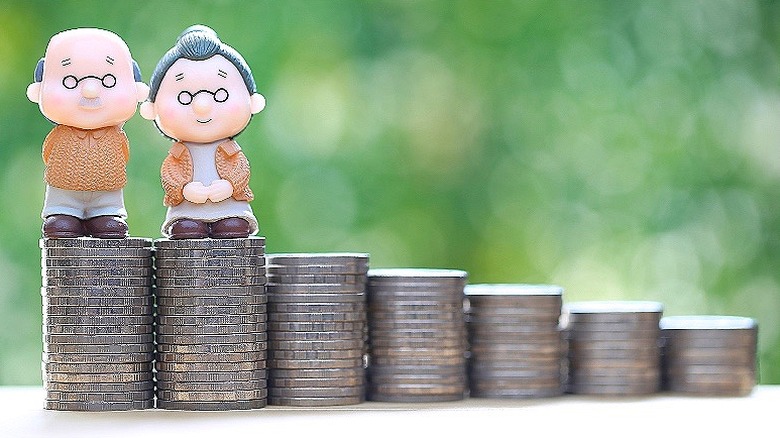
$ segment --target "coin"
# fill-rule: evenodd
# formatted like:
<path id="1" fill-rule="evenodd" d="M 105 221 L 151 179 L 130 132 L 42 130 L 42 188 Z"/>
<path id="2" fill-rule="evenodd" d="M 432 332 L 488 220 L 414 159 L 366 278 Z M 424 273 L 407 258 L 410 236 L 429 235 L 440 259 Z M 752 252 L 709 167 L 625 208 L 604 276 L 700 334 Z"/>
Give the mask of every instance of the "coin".
<path id="1" fill-rule="evenodd" d="M 246 238 L 232 239 L 172 239 L 162 238 L 154 240 L 154 246 L 159 249 L 178 248 L 209 249 L 210 248 L 247 248 L 264 247 L 266 241 L 264 236 L 251 236 Z"/>
<path id="2" fill-rule="evenodd" d="M 145 276 L 141 277 L 116 278 L 108 277 L 101 277 L 97 278 L 91 277 L 43 277 L 43 283 L 44 287 L 151 287 L 153 283 L 151 276 Z"/>
<path id="3" fill-rule="evenodd" d="M 42 249 L 43 259 L 58 258 L 101 258 L 106 257 L 115 259 L 120 258 L 149 258 L 153 255 L 151 248 L 70 248 L 49 247 Z"/>
<path id="4" fill-rule="evenodd" d="M 599 331 L 574 330 L 567 332 L 568 341 L 585 342 L 592 342 L 595 346 L 601 341 L 613 342 L 614 341 L 623 341 L 646 342 L 650 344 L 658 344 L 660 335 L 660 330 L 655 330 L 641 331 L 637 330 L 631 331 L 618 331 L 614 332 L 608 331 Z"/>
<path id="5" fill-rule="evenodd" d="M 365 312 L 337 312 L 329 313 L 321 312 L 303 313 L 281 312 L 270 312 L 268 316 L 269 323 L 273 323 L 316 322 L 365 322 L 367 318 Z"/>
<path id="6" fill-rule="evenodd" d="M 280 406 L 303 407 L 327 407 L 353 405 L 362 403 L 365 399 L 363 396 L 339 397 L 279 397 L 269 396 L 268 401 L 269 405 Z"/>
<path id="7" fill-rule="evenodd" d="M 257 388 L 253 389 L 216 391 L 192 391 L 170 390 L 164 390 L 158 389 L 157 394 L 158 400 L 185 402 L 226 402 L 243 401 L 265 399 L 268 393 L 268 388 Z"/>
<path id="8" fill-rule="evenodd" d="M 117 372 L 95 373 L 73 373 L 45 372 L 42 379 L 47 382 L 76 383 L 92 384 L 125 383 L 148 382 L 153 381 L 153 373 L 150 371 L 132 372 Z"/>
<path id="9" fill-rule="evenodd" d="M 42 362 L 42 371 L 56 373 L 83 373 L 87 374 L 94 373 L 100 373 L 100 374 L 113 372 L 120 373 L 146 372 L 152 370 L 152 366 L 151 362 L 126 363 L 71 363 L 49 362 Z"/>
<path id="10" fill-rule="evenodd" d="M 200 391 L 212 391 L 216 392 L 225 391 L 233 391 L 262 389 L 267 387 L 267 383 L 266 379 L 260 379 L 256 380 L 235 381 L 213 382 L 179 382 L 163 380 L 157 382 L 158 390 L 181 391 L 185 392 Z"/>
<path id="11" fill-rule="evenodd" d="M 198 300 L 207 300 L 211 297 L 219 297 L 220 300 L 223 297 L 232 297 L 265 296 L 266 290 L 264 285 L 219 287 L 164 287 L 158 284 L 155 289 L 155 293 L 158 298 L 195 298 Z"/>
<path id="12" fill-rule="evenodd" d="M 154 358 L 154 354 L 150 352 L 135 353 L 135 352 L 121 353 L 106 353 L 102 354 L 80 353 L 43 353 L 43 361 L 48 362 L 77 363 L 121 363 L 144 362 L 151 362 Z"/>
<path id="13" fill-rule="evenodd" d="M 427 338 L 410 338 L 390 336 L 389 337 L 377 336 L 371 336 L 370 345 L 374 348 L 388 348 L 392 349 L 399 348 L 456 348 L 465 349 L 466 341 L 460 336 L 456 336 L 445 338 L 440 337 L 431 339 Z"/>
<path id="14" fill-rule="evenodd" d="M 82 237 L 78 238 L 39 239 L 39 248 L 144 248 L 151 247 L 152 243 L 151 239 L 132 237 L 121 239 L 103 239 L 87 237 Z"/>
<path id="15" fill-rule="evenodd" d="M 340 275 L 345 275 L 349 274 L 366 276 L 368 269 L 367 263 L 324 264 L 288 265 L 279 264 L 274 260 L 270 260 L 268 266 L 268 271 L 269 275 L 277 276 L 296 275 L 327 275 L 331 274 Z"/>
<path id="16" fill-rule="evenodd" d="M 265 276 L 265 270 L 264 266 L 250 266 L 246 267 L 230 267 L 186 268 L 157 268 L 156 272 L 157 278 L 184 277 L 207 278 L 215 277 L 217 278 L 224 277 L 246 276 L 250 277 Z"/>
<path id="17" fill-rule="evenodd" d="M 155 257 L 159 259 L 168 258 L 174 258 L 178 259 L 185 258 L 223 258 L 246 257 L 254 257 L 259 258 L 264 256 L 264 248 L 260 247 L 226 248 L 165 248 L 159 247 L 155 249 Z"/>
<path id="18" fill-rule="evenodd" d="M 448 395 L 460 394 L 461 398 L 466 390 L 465 384 L 446 384 L 424 383 L 383 383 L 379 384 L 369 382 L 368 388 L 372 398 L 378 395 L 394 395 L 417 396 Z"/>
<path id="19" fill-rule="evenodd" d="M 174 353 L 203 354 L 210 353 L 215 354 L 238 353 L 245 353 L 263 351 L 268 350 L 268 341 L 254 342 L 226 344 L 157 344 L 157 351 L 161 353 Z"/>
<path id="20" fill-rule="evenodd" d="M 82 392 L 103 393 L 138 392 L 154 390 L 155 385 L 153 380 L 149 379 L 144 381 L 134 382 L 108 383 L 88 383 L 68 382 L 44 381 L 44 389 L 47 391 L 76 393 Z"/>
<path id="21" fill-rule="evenodd" d="M 47 283 L 56 283 L 56 280 L 61 277 L 72 278 L 79 278 L 83 277 L 92 278 L 123 277 L 141 277 L 145 278 L 150 277 L 153 273 L 152 267 L 122 267 L 100 268 L 86 268 L 82 267 L 74 268 L 61 268 L 47 267 L 42 270 L 42 274 Z"/>
<path id="22" fill-rule="evenodd" d="M 266 362 L 262 360 L 238 362 L 186 362 L 188 363 L 179 362 L 175 363 L 171 362 L 156 362 L 155 367 L 157 371 L 172 372 L 228 372 L 245 371 L 260 370 L 266 368 Z"/>
<path id="23" fill-rule="evenodd" d="M 569 321 L 611 322 L 630 321 L 635 321 L 639 319 L 656 320 L 660 320 L 660 315 L 663 311 L 663 304 L 658 302 L 650 301 L 584 301 L 565 304 L 562 312 L 568 316 Z"/>
<path id="24" fill-rule="evenodd" d="M 360 359 L 362 362 L 363 352 L 363 348 L 359 348 L 352 350 L 310 350 L 306 351 L 286 350 L 280 350 L 272 349 L 269 353 L 269 357 L 275 360 L 318 360 L 341 359 Z"/>
<path id="25" fill-rule="evenodd" d="M 251 400 L 207 402 L 197 401 L 196 402 L 157 400 L 157 408 L 161 409 L 170 410 L 199 411 L 221 411 L 248 410 L 264 408 L 267 404 L 267 400 L 264 397 L 263 399 Z"/>
<path id="26" fill-rule="evenodd" d="M 474 387 L 470 388 L 469 397 L 473 398 L 510 399 L 539 398 L 547 398 L 563 395 L 563 387 L 559 385 L 548 388 L 531 389 L 527 388 L 497 388 L 487 387 L 489 388 Z"/>
<path id="27" fill-rule="evenodd" d="M 264 368 L 246 370 L 228 370 L 206 371 L 194 371 L 190 370 L 182 371 L 173 371 L 157 370 L 156 374 L 157 382 L 165 381 L 163 382 L 214 383 L 231 382 L 254 381 L 265 380 L 269 372 Z"/>
<path id="28" fill-rule="evenodd" d="M 324 368 L 344 368 L 359 367 L 363 366 L 364 358 L 359 356 L 358 358 L 336 359 L 268 359 L 268 367 L 272 369 L 279 368 L 283 369 Z"/>
<path id="29" fill-rule="evenodd" d="M 269 342 L 292 341 L 323 341 L 364 339 L 364 333 L 362 328 L 354 330 L 335 330 L 313 331 L 284 331 L 268 330 L 268 336 Z"/>
<path id="30" fill-rule="evenodd" d="M 266 350 L 254 350 L 254 351 L 219 353 L 189 353 L 167 352 L 156 352 L 156 362 L 181 363 L 210 362 L 214 363 L 237 362 L 259 361 L 267 359 Z"/>
<path id="31" fill-rule="evenodd" d="M 648 395 L 659 391 L 659 384 L 656 382 L 640 382 L 635 384 L 599 384 L 577 383 L 569 383 L 566 388 L 567 392 L 578 394 L 627 396 L 630 395 Z"/>
<path id="32" fill-rule="evenodd" d="M 103 327 L 107 329 L 125 326 L 141 326 L 146 325 L 150 326 L 154 322 L 154 318 L 151 313 L 142 315 L 121 316 L 69 315 L 50 315 L 50 309 L 45 307 L 43 319 L 43 323 L 50 328 L 55 328 L 61 326 L 73 325 L 77 328 L 82 328 L 86 326 L 93 327 Z M 135 332 L 129 333 L 134 334 Z"/>
<path id="33" fill-rule="evenodd" d="M 151 324 L 141 325 L 111 326 L 74 325 L 47 324 L 43 324 L 43 334 L 59 334 L 82 335 L 101 335 L 120 334 L 120 335 L 153 333 L 153 328 Z"/>
<path id="34" fill-rule="evenodd" d="M 362 397 L 365 392 L 365 387 L 361 384 L 356 386 L 317 387 L 269 387 L 268 393 L 270 397 L 280 397 L 284 398 L 291 397 L 293 398 L 298 397 Z"/>
<path id="35" fill-rule="evenodd" d="M 365 316 L 366 307 L 364 302 L 331 303 L 271 303 L 268 307 L 271 313 L 279 314 L 286 313 L 296 313 L 311 314 L 318 313 L 333 314 L 355 312 L 359 312 Z"/>
<path id="36" fill-rule="evenodd" d="M 89 401 L 85 402 L 77 401 L 62 401 L 46 400 L 43 408 L 47 410 L 70 411 L 125 411 L 149 409 L 154 408 L 154 399 L 126 402 L 111 402 L 99 401 L 95 402 Z"/>
<path id="37" fill-rule="evenodd" d="M 165 297 L 161 296 L 157 297 L 158 313 L 161 309 L 168 314 L 186 314 L 191 309 L 196 309 L 200 308 L 205 309 L 206 315 L 210 312 L 214 312 L 218 309 L 225 308 L 224 314 L 257 313 L 261 313 L 267 311 L 268 307 L 264 306 L 267 302 L 267 296 L 263 294 L 258 294 L 254 295 L 228 296 L 227 295 L 205 296 L 181 297 Z M 185 308 L 188 310 L 179 310 L 179 308 Z"/>
<path id="38" fill-rule="evenodd" d="M 235 277 L 158 277 L 155 282 L 159 288 L 193 288 L 197 289 L 206 288 L 216 288 L 246 286 L 260 286 L 264 285 L 266 281 L 264 276 L 237 276 Z"/>
<path id="39" fill-rule="evenodd" d="M 152 306 L 111 307 L 70 307 L 44 306 L 44 317 L 49 316 L 65 316 L 88 317 L 108 317 L 113 316 L 117 317 L 124 316 L 151 316 L 154 310 Z"/>
<path id="40" fill-rule="evenodd" d="M 153 266 L 152 257 L 130 258 L 79 258 L 61 257 L 59 258 L 45 257 L 41 260 L 41 268 L 89 268 L 94 269 L 109 268 L 150 268 Z"/>
<path id="41" fill-rule="evenodd" d="M 427 383 L 454 385 L 465 385 L 467 381 L 467 375 L 463 373 L 439 375 L 433 374 L 420 374 L 398 373 L 391 374 L 387 373 L 372 373 L 368 372 L 368 381 L 374 384 L 390 384 L 395 383 L 404 384 Z"/>
<path id="42" fill-rule="evenodd" d="M 294 266 L 303 265 L 307 266 L 314 265 L 345 266 L 362 266 L 368 264 L 369 254 L 365 253 L 335 252 L 329 253 L 280 253 L 268 254 L 269 264 L 273 264 L 283 266 Z"/>
<path id="43" fill-rule="evenodd" d="M 247 313 L 245 314 L 235 314 L 227 315 L 223 314 L 211 315 L 157 315 L 156 322 L 158 325 L 171 326 L 194 326 L 217 325 L 234 325 L 238 327 L 249 324 L 265 323 L 268 316 L 264 313 Z"/>
<path id="44" fill-rule="evenodd" d="M 287 369 L 281 368 L 269 368 L 268 373 L 270 379 L 290 379 L 294 380 L 301 379 L 364 379 L 365 371 L 361 362 L 360 366 L 355 366 L 343 368 L 291 368 Z"/>
<path id="45" fill-rule="evenodd" d="M 272 340 L 268 342 L 272 350 L 279 351 L 283 350 L 306 351 L 310 351 L 323 350 L 327 351 L 340 350 L 361 350 L 365 349 L 365 341 L 361 338 L 355 338 L 351 339 L 336 340 L 322 341 L 308 341 L 304 340 L 300 341 L 289 340 L 285 341 Z"/>
<path id="46" fill-rule="evenodd" d="M 228 335 L 233 336 L 243 334 L 265 333 L 266 329 L 266 325 L 262 323 L 236 324 L 216 325 L 170 325 L 157 323 L 155 332 L 159 335 Z"/>
<path id="47" fill-rule="evenodd" d="M 207 268 L 238 268 L 236 267 L 246 268 L 255 267 L 260 268 L 266 266 L 264 257 L 256 256 L 243 256 L 224 258 L 204 258 L 200 257 L 188 258 L 181 257 L 173 258 L 157 258 L 155 261 L 156 268 L 161 269 L 192 270 Z"/>
<path id="48" fill-rule="evenodd" d="M 158 318 L 162 317 L 171 318 L 183 317 L 192 318 L 202 317 L 213 318 L 223 316 L 229 319 L 237 317 L 243 317 L 254 316 L 257 322 L 264 322 L 267 317 L 267 309 L 265 304 L 251 304 L 237 305 L 215 306 L 199 306 L 187 305 L 179 306 L 159 305 L 158 303 L 157 312 Z M 254 301 L 251 298 L 244 301 Z"/>
<path id="49" fill-rule="evenodd" d="M 138 343 L 112 344 L 95 344 L 91 343 L 85 344 L 64 344 L 53 342 L 44 342 L 42 350 L 46 353 L 53 353 L 58 354 L 62 353 L 85 354 L 111 354 L 154 353 L 154 342 Z"/>
<path id="50" fill-rule="evenodd" d="M 54 344 L 82 344 L 86 345 L 97 344 L 101 344 L 105 345 L 112 344 L 135 344 L 152 343 L 155 337 L 150 333 L 146 334 L 120 335 L 81 335 L 59 334 L 44 334 L 43 339 L 45 343 Z"/>
<path id="51" fill-rule="evenodd" d="M 465 355 L 455 356 L 431 357 L 413 357 L 391 356 L 370 355 L 369 360 L 372 365 L 386 365 L 390 366 L 415 365 L 419 366 L 426 365 L 464 365 L 466 361 Z"/>
<path id="52" fill-rule="evenodd" d="M 49 296 L 47 295 L 42 298 L 44 306 L 56 306 L 97 307 L 109 307 L 148 306 L 152 306 L 154 303 L 151 295 L 143 296 L 121 297 L 87 296 Z"/>
<path id="53" fill-rule="evenodd" d="M 122 287 L 45 287 L 41 288 L 41 295 L 45 297 L 92 297 L 115 298 L 152 296 L 152 287 L 143 287 L 134 287 L 130 288 Z"/>
<path id="54" fill-rule="evenodd" d="M 278 294 L 276 295 L 289 294 L 304 295 L 309 294 L 346 295 L 351 294 L 363 296 L 365 289 L 363 284 L 356 283 L 352 284 L 346 283 L 282 283 L 270 282 L 267 286 L 267 290 L 269 294 Z"/>
<path id="55" fill-rule="evenodd" d="M 274 284 L 268 285 L 268 303 L 273 305 L 282 304 L 294 304 L 298 305 L 313 304 L 360 304 L 365 303 L 365 296 L 362 292 L 358 293 L 348 292 L 339 292 L 338 287 L 331 293 L 307 293 L 304 291 L 300 293 L 276 293 L 274 290 Z"/>
<path id="56" fill-rule="evenodd" d="M 268 383 L 269 387 L 274 388 L 322 388 L 345 387 L 355 387 L 365 385 L 365 377 L 361 376 L 359 377 L 318 378 L 269 378 Z M 307 394 L 307 396 L 313 396 L 313 394 Z"/>
<path id="57" fill-rule="evenodd" d="M 362 330 L 365 324 L 363 321 L 355 321 L 353 322 L 268 322 L 268 329 L 272 331 L 311 332 L 342 331 L 349 331 Z"/>
<path id="58" fill-rule="evenodd" d="M 161 344 L 190 345 L 193 344 L 231 344 L 257 342 L 267 341 L 268 337 L 267 333 L 263 331 L 248 333 L 238 333 L 232 332 L 225 334 L 172 334 L 156 333 L 157 342 Z"/>

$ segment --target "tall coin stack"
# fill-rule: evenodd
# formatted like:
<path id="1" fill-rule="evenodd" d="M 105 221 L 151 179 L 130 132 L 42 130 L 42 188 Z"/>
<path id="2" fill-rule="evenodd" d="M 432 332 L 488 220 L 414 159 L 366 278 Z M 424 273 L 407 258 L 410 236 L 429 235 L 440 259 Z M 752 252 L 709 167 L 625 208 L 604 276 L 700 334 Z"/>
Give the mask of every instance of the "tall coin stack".
<path id="1" fill-rule="evenodd" d="M 365 400 L 365 369 L 364 365 L 366 318 L 365 292 L 368 267 L 368 253 L 295 253 L 291 254 L 268 254 L 268 344 L 269 360 L 268 401 L 270 405 L 307 407 L 316 406 L 337 406 L 358 404 Z"/>
<path id="2" fill-rule="evenodd" d="M 241 239 L 208 239 L 178 240 L 160 239 L 155 242 L 156 289 L 157 308 L 156 327 L 157 354 L 156 361 L 157 407 L 164 409 L 210 411 L 257 409 L 267 405 L 267 385 L 266 358 L 267 354 L 266 311 L 265 239 L 261 236 Z"/>
<path id="3" fill-rule="evenodd" d="M 469 384 L 471 397 L 498 398 L 529 398 L 554 396 L 562 394 L 562 367 L 563 352 L 559 321 L 561 312 L 563 288 L 550 285 L 495 284 L 466 285 L 465 292 L 467 299 L 467 323 L 469 335 Z"/>
<path id="4" fill-rule="evenodd" d="M 152 239 L 133 238 L 117 239 L 70 238 L 69 239 L 41 239 L 43 288 L 43 380 L 46 393 L 45 409 L 69 411 L 119 411 L 152 408 L 154 404 L 154 388 L 152 364 L 154 358 L 152 278 Z"/>
<path id="5" fill-rule="evenodd" d="M 664 306 L 657 302 L 631 301 L 593 301 L 573 303 L 564 306 L 565 333 L 569 343 L 568 356 L 568 391 L 577 394 L 608 395 L 644 395 L 657 392 L 660 387 L 661 376 L 660 335 L 659 323 Z"/>
<path id="6" fill-rule="evenodd" d="M 461 270 L 396 268 L 398 269 L 371 269 L 368 274 L 369 360 L 368 373 L 368 399 L 376 401 L 401 402 L 429 402 L 462 400 L 467 390 L 466 361 L 466 336 L 465 317 L 463 312 L 464 290 L 467 280 L 467 273 Z"/>
<path id="7" fill-rule="evenodd" d="M 744 396 L 751 393 L 756 383 L 756 356 L 758 329 L 756 321 L 750 318 L 731 316 L 674 316 L 661 319 L 661 335 L 664 342 L 663 350 L 665 386 L 670 391 L 709 396 Z"/>

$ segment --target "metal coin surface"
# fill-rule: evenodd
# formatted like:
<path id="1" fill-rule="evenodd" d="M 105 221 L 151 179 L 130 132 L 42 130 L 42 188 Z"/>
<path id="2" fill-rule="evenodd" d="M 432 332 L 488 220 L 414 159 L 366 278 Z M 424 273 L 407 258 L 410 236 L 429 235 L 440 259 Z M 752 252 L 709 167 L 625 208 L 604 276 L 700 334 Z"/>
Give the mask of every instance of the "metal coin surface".
<path id="1" fill-rule="evenodd" d="M 253 381 L 265 380 L 268 375 L 268 371 L 264 368 L 257 369 L 232 371 L 223 370 L 213 371 L 171 371 L 157 370 L 155 375 L 157 381 L 188 383 L 215 383 Z"/>
<path id="2" fill-rule="evenodd" d="M 230 402 L 239 401 L 258 400 L 267 398 L 268 391 L 267 388 L 254 388 L 256 389 L 242 390 L 210 391 L 194 391 L 164 390 L 158 389 L 157 394 L 158 400 L 185 402 Z"/>
<path id="3" fill-rule="evenodd" d="M 272 369 L 280 368 L 281 369 L 304 369 L 317 368 L 321 369 L 326 368 L 355 368 L 363 366 L 363 357 L 358 358 L 340 359 L 268 359 L 268 367 Z"/>
<path id="4" fill-rule="evenodd" d="M 335 330 L 313 331 L 286 331 L 268 330 L 268 338 L 270 342 L 291 341 L 322 341 L 345 340 L 360 340 L 364 339 L 364 330 L 362 328 L 355 330 Z"/>
<path id="5" fill-rule="evenodd" d="M 42 248 L 146 248 L 152 246 L 152 240 L 145 238 L 130 237 L 122 239 L 103 239 L 87 237 L 81 237 L 77 238 L 51 239 L 39 239 L 39 247 Z"/>
<path id="6" fill-rule="evenodd" d="M 131 352 L 127 353 L 103 354 L 79 353 L 43 353 L 43 362 L 74 363 L 123 363 L 146 362 L 151 362 L 154 358 L 154 354 L 150 352 L 136 353 Z"/>
<path id="7" fill-rule="evenodd" d="M 198 249 L 221 248 L 245 248 L 264 247 L 266 241 L 264 236 L 252 236 L 247 238 L 235 239 L 213 239 L 209 238 L 201 239 L 174 239 L 162 238 L 154 240 L 154 246 L 159 249 L 176 248 L 189 248 Z"/>
<path id="8" fill-rule="evenodd" d="M 362 350 L 366 348 L 366 342 L 361 338 L 334 340 L 324 341 L 304 341 L 286 340 L 288 341 L 273 340 L 269 341 L 269 347 L 273 350 L 280 351 L 284 350 L 305 351 L 311 351 L 324 350 L 328 351 L 339 350 Z"/>
<path id="9" fill-rule="evenodd" d="M 238 362 L 261 361 L 267 359 L 267 350 L 257 350 L 255 351 L 220 353 L 182 353 L 160 352 L 156 352 L 156 360 L 158 364 L 163 362 L 172 363 L 201 363 L 208 362 L 215 363 Z"/>
<path id="10" fill-rule="evenodd" d="M 77 393 L 82 392 L 107 393 L 132 392 L 147 391 L 154 390 L 155 385 L 153 380 L 149 379 L 144 381 L 132 382 L 102 383 L 92 382 L 88 383 L 72 382 L 68 382 L 44 381 L 44 388 L 46 391 L 69 392 Z"/>
<path id="11" fill-rule="evenodd" d="M 189 411 L 224 411 L 247 410 L 261 409 L 267 406 L 267 400 L 264 398 L 259 400 L 233 401 L 205 402 L 194 402 L 172 401 L 162 400 L 158 399 L 156 405 L 158 409 Z"/>
<path id="12" fill-rule="evenodd" d="M 102 374 L 114 372 L 117 373 L 133 373 L 148 372 L 152 370 L 152 362 L 126 363 L 71 363 L 49 362 L 42 362 L 42 370 L 45 372 L 59 373 L 98 374 Z"/>
<path id="13" fill-rule="evenodd" d="M 161 344 L 189 345 L 196 344 L 232 344 L 258 342 L 266 341 L 269 337 L 265 331 L 249 333 L 237 333 L 233 332 L 225 334 L 171 334 L 167 335 L 162 333 L 156 333 L 157 342 Z"/>
<path id="14" fill-rule="evenodd" d="M 117 298 L 151 296 L 153 287 L 143 287 L 134 287 L 130 288 L 122 287 L 108 287 L 104 288 L 98 287 L 43 287 L 40 294 L 45 297 L 92 297 Z"/>
<path id="15" fill-rule="evenodd" d="M 68 411 L 93 412 L 122 411 L 126 411 L 150 409 L 154 408 L 154 399 L 126 402 L 106 402 L 102 401 L 94 402 L 79 402 L 46 400 L 43 408 L 47 410 Z"/>
<path id="16" fill-rule="evenodd" d="M 234 336 L 244 334 L 266 333 L 266 323 L 251 323 L 249 324 L 206 325 L 170 325 L 156 324 L 156 330 L 157 336 L 174 336 L 187 335 L 194 336 L 211 335 Z M 236 342 L 244 342 L 237 339 L 236 337 Z"/>
<path id="17" fill-rule="evenodd" d="M 359 404 L 365 400 L 365 397 L 361 396 L 339 397 L 281 397 L 269 396 L 269 405 L 278 406 L 301 407 L 322 407 L 343 406 Z"/>
<path id="18" fill-rule="evenodd" d="M 159 390 L 192 392 L 204 392 L 239 391 L 243 391 L 267 388 L 267 383 L 266 379 L 259 379 L 257 380 L 231 381 L 217 382 L 180 382 L 164 380 L 158 380 L 157 387 Z"/>
<path id="19" fill-rule="evenodd" d="M 43 337 L 44 342 L 50 344 L 75 344 L 88 345 L 99 344 L 103 345 L 120 344 L 141 344 L 152 343 L 154 340 L 154 335 L 150 334 L 118 335 L 80 335 L 58 334 L 44 334 Z"/>
<path id="20" fill-rule="evenodd" d="M 44 259 L 55 258 L 111 258 L 115 259 L 122 258 L 148 258 L 152 257 L 152 252 L 151 248 L 96 248 L 56 247 L 47 247 L 42 249 L 42 255 Z"/>
<path id="21" fill-rule="evenodd" d="M 274 388 L 322 388 L 345 387 L 355 387 L 365 385 L 365 377 L 361 376 L 359 377 L 320 378 L 272 378 L 268 380 L 269 387 Z"/>
<path id="22" fill-rule="evenodd" d="M 46 372 L 42 375 L 45 382 L 77 383 L 90 384 L 122 384 L 140 382 L 146 382 L 153 381 L 154 375 L 152 371 L 144 371 L 140 372 L 135 372 L 119 373 L 115 372 L 99 373 L 68 373 Z"/>
<path id="23" fill-rule="evenodd" d="M 268 373 L 269 379 L 273 380 L 284 379 L 290 379 L 294 381 L 298 379 L 319 379 L 330 380 L 347 379 L 364 379 L 365 371 L 361 364 L 360 366 L 341 368 L 299 368 L 295 369 L 269 368 Z"/>
<path id="24" fill-rule="evenodd" d="M 235 343 L 229 344 L 214 344 L 210 343 L 200 344 L 157 344 L 157 351 L 161 353 L 205 354 L 247 353 L 252 352 L 266 351 L 268 348 L 268 341 L 260 342 Z"/>
<path id="25" fill-rule="evenodd" d="M 169 362 L 158 362 L 154 365 L 157 371 L 172 372 L 229 372 L 246 371 L 261 370 L 266 368 L 266 361 L 258 360 L 259 361 L 236 362 L 191 362 L 185 363 L 179 362 L 175 363 Z"/>
<path id="26" fill-rule="evenodd" d="M 63 354 L 97 354 L 95 355 L 107 354 L 153 353 L 155 347 L 153 342 L 120 344 L 95 344 L 91 343 L 85 344 L 62 344 L 45 342 L 43 345 L 43 351 L 46 353 Z"/>

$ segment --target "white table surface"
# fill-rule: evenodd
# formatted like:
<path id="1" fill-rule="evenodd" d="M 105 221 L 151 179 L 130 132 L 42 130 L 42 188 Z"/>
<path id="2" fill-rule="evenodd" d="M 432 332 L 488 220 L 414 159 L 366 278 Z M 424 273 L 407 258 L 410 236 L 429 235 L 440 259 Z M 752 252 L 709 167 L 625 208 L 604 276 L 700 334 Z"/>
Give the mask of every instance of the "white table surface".
<path id="1" fill-rule="evenodd" d="M 665 393 L 639 398 L 606 398 L 569 395 L 547 399 L 519 400 L 466 399 L 458 402 L 405 404 L 369 402 L 354 406 L 337 408 L 293 408 L 271 407 L 250 411 L 218 412 L 189 412 L 154 410 L 128 412 L 88 413 L 49 411 L 43 409 L 44 390 L 39 387 L 7 387 L 0 387 L 0 438 L 52 437 L 132 437 L 136 438 L 201 437 L 218 438 L 241 437 L 350 437 L 365 436 L 413 438 L 426 435 L 431 437 L 466 436 L 484 438 L 491 436 L 532 437 L 600 437 L 609 436 L 632 438 L 637 436 L 706 438 L 711 437 L 780 436 L 780 386 L 758 386 L 749 397 L 725 398 L 689 397 Z"/>

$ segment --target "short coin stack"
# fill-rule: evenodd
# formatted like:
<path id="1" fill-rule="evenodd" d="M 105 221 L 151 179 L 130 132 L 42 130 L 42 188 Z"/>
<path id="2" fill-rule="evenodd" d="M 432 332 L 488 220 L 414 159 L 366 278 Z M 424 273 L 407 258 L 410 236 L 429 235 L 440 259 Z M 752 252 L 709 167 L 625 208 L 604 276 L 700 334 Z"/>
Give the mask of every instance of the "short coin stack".
<path id="1" fill-rule="evenodd" d="M 467 272 L 458 270 L 397 268 L 393 269 L 371 269 L 368 274 L 369 359 L 368 376 L 368 399 L 376 401 L 399 402 L 429 402 L 462 400 L 467 392 L 466 359 L 466 330 L 463 310 L 464 290 L 467 280 Z"/>
<path id="2" fill-rule="evenodd" d="M 638 301 L 594 301 L 573 303 L 564 306 L 564 319 L 569 346 L 568 353 L 568 391 L 577 394 L 610 395 L 644 395 L 656 392 L 660 389 L 660 333 L 659 324 L 663 308 L 662 303 Z"/>
<path id="3" fill-rule="evenodd" d="M 240 239 L 155 240 L 156 292 L 157 306 L 156 329 L 157 353 L 156 360 L 157 408 L 187 410 L 234 410 L 262 408 L 267 405 L 266 356 L 267 352 L 265 274 L 265 240 L 262 236 Z"/>
<path id="4" fill-rule="evenodd" d="M 710 396 L 742 396 L 750 394 L 756 383 L 756 354 L 758 329 L 756 321 L 750 318 L 731 316 L 675 316 L 662 318 L 660 325 L 663 342 L 665 388 L 671 391 Z"/>
<path id="5" fill-rule="evenodd" d="M 365 291 L 369 257 L 366 253 L 287 253 L 268 255 L 269 347 L 269 405 L 306 407 L 352 405 L 365 401 L 365 344 L 366 322 Z"/>
<path id="6" fill-rule="evenodd" d="M 152 264 L 152 239 L 131 238 L 116 239 L 70 238 L 72 239 L 41 239 L 43 288 L 43 380 L 46 393 L 45 409 L 72 411 L 115 411 L 154 408 L 154 388 L 152 366 L 154 355 L 153 331 Z"/>
<path id="7" fill-rule="evenodd" d="M 561 312 L 563 288 L 550 285 L 495 284 L 466 285 L 465 293 L 468 300 L 467 321 L 469 336 L 469 384 L 471 397 L 498 398 L 529 398 L 553 396 L 563 394 L 561 368 L 563 352 L 559 321 Z"/>

